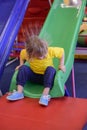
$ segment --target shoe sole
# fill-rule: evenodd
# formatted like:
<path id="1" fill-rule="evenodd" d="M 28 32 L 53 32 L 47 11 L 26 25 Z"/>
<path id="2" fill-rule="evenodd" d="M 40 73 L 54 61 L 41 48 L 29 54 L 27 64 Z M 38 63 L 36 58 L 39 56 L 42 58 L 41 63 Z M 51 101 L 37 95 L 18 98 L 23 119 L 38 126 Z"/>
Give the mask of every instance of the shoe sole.
<path id="1" fill-rule="evenodd" d="M 48 104 L 45 104 L 41 102 L 39 102 L 39 104 L 44 106 L 48 106 Z"/>
<path id="2" fill-rule="evenodd" d="M 19 100 L 25 98 L 23 97 L 21 98 L 11 99 L 7 97 L 6 99 L 10 101 L 14 101 Z"/>
<path id="3" fill-rule="evenodd" d="M 45 104 L 39 101 L 39 104 L 44 106 L 48 106 L 48 104 Z M 51 96 L 48 100 L 48 103 L 51 99 Z"/>

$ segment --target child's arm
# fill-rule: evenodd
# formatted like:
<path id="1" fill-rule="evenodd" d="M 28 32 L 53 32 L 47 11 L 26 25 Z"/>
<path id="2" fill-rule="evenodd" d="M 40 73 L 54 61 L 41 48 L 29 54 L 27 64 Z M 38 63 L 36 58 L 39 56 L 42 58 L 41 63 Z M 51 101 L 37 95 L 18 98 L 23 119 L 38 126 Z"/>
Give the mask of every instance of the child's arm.
<path id="1" fill-rule="evenodd" d="M 15 70 L 17 70 L 25 63 L 26 57 L 26 50 L 24 48 L 22 51 L 21 49 L 20 56 L 20 63 L 16 68 Z"/>
<path id="2" fill-rule="evenodd" d="M 64 49 L 59 47 L 49 47 L 48 50 L 50 55 L 55 58 L 58 58 L 59 62 L 60 60 L 59 67 L 58 69 L 62 70 L 64 73 L 66 69 L 65 70 L 64 59 L 65 61 L 64 54 Z"/>
<path id="3" fill-rule="evenodd" d="M 24 64 L 24 60 L 20 58 L 20 64 L 14 69 L 17 70 Z"/>
<path id="4" fill-rule="evenodd" d="M 66 71 L 65 64 L 64 66 L 64 61 L 65 57 L 64 59 L 64 54 L 63 54 L 60 60 L 59 69 L 63 71 L 64 72 Z"/>

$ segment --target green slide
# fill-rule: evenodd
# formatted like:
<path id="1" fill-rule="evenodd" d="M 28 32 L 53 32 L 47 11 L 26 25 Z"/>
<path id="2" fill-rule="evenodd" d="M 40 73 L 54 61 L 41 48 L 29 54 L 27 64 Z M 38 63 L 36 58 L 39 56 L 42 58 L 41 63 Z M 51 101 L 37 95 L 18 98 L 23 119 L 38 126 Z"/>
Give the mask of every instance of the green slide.
<path id="1" fill-rule="evenodd" d="M 45 39 L 49 42 L 49 46 L 56 46 L 63 47 L 65 51 L 65 60 L 66 72 L 64 73 L 60 70 L 58 70 L 58 59 L 54 59 L 54 64 L 56 68 L 57 71 L 54 82 L 54 85 L 50 93 L 52 97 L 60 97 L 64 96 L 64 86 L 69 76 L 73 65 L 74 59 L 74 54 L 77 42 L 79 30 L 82 20 L 82 19 L 84 16 L 84 8 L 86 4 L 86 0 L 82 0 L 82 4 L 80 8 L 71 7 L 65 8 L 67 7 L 61 7 L 61 5 L 63 2 L 63 0 L 54 0 L 54 2 L 47 17 L 43 27 L 41 31 L 39 36 L 44 39 Z M 24 92 L 25 96 L 29 97 L 36 98 L 40 97 L 43 89 L 43 86 L 38 85 L 34 84 L 32 84 L 29 82 L 27 82 L 24 88 Z M 16 88 L 16 80 L 17 70 L 13 76 L 11 84 L 10 91 L 11 91 Z"/>

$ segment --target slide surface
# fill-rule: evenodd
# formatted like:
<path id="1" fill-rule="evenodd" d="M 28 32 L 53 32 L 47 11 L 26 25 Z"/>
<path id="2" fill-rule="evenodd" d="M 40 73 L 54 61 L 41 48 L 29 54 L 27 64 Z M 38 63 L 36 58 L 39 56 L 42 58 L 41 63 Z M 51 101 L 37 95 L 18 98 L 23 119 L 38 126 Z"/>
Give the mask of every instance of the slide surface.
<path id="1" fill-rule="evenodd" d="M 0 0 L 0 78 L 1 78 L 4 68 L 9 56 L 11 50 L 14 43 L 14 41 L 16 37 L 21 24 L 24 17 L 25 12 L 27 8 L 28 4 L 30 0 L 20 0 L 22 1 L 16 0 Z"/>
<path id="2" fill-rule="evenodd" d="M 65 51 L 65 60 L 66 72 L 64 73 L 60 70 L 58 70 L 58 59 L 56 59 L 54 60 L 54 64 L 56 68 L 57 72 L 55 78 L 54 85 L 50 93 L 52 97 L 60 97 L 64 96 L 64 91 L 65 93 L 64 86 L 69 76 L 73 65 L 74 59 L 74 55 L 77 42 L 79 29 L 82 21 L 82 19 L 84 15 L 84 9 L 86 2 L 86 0 L 82 0 L 82 5 L 78 9 L 74 7 L 68 8 L 62 8 L 61 5 L 63 1 L 61 0 L 54 0 L 52 7 L 50 10 L 39 36 L 42 38 L 46 39 L 49 43 L 49 46 L 54 46 L 63 47 Z M 28 82 L 25 86 L 24 92 L 25 96 L 36 98 L 40 96 L 42 92 L 43 88 L 42 86 L 34 84 L 33 85 Z M 16 78 L 17 71 L 13 77 L 11 85 L 10 91 L 14 89 L 15 88 Z"/>

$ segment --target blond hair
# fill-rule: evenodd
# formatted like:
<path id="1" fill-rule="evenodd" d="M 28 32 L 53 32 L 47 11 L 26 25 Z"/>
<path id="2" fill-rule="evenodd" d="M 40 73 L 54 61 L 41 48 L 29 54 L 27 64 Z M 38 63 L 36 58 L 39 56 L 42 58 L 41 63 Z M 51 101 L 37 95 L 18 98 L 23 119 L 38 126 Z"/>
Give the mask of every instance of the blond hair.
<path id="1" fill-rule="evenodd" d="M 33 58 L 37 57 L 37 58 L 41 57 L 45 57 L 47 53 L 48 49 L 48 45 L 47 42 L 39 38 L 38 36 L 34 35 L 32 36 L 30 36 L 26 41 L 26 50 L 29 57 L 29 58 Z"/>

